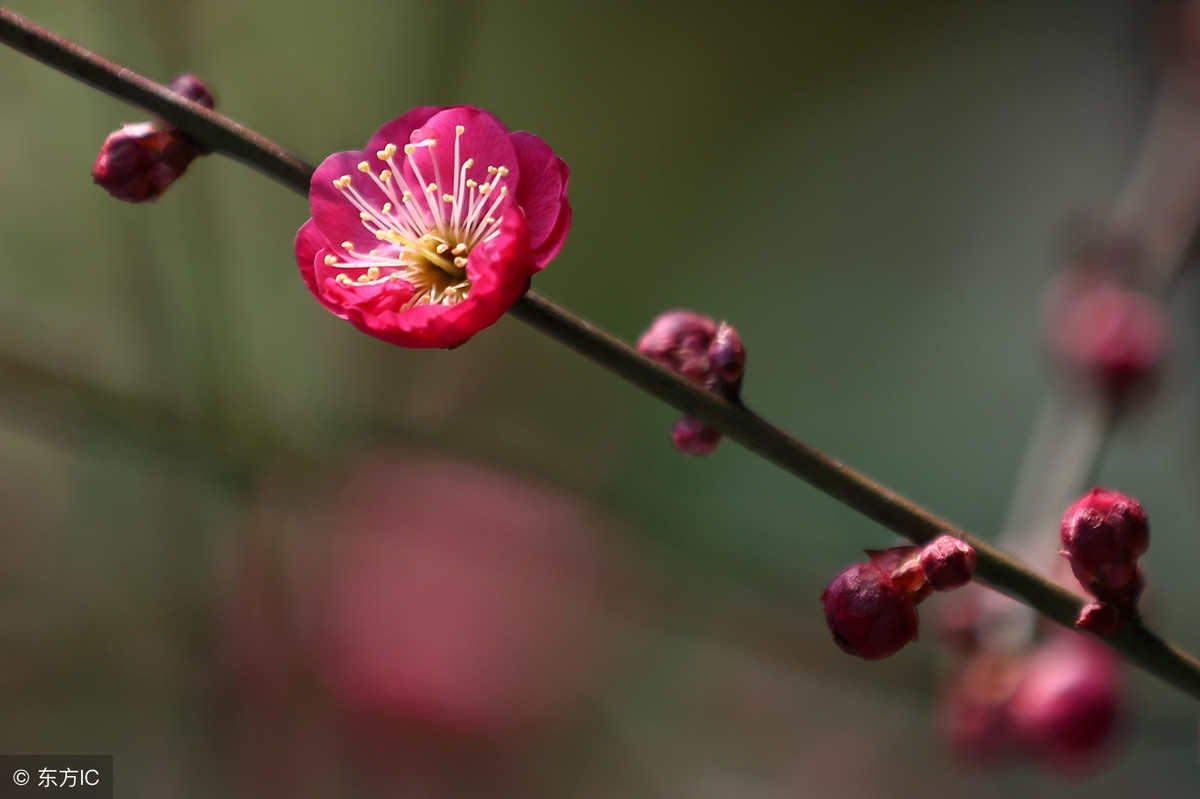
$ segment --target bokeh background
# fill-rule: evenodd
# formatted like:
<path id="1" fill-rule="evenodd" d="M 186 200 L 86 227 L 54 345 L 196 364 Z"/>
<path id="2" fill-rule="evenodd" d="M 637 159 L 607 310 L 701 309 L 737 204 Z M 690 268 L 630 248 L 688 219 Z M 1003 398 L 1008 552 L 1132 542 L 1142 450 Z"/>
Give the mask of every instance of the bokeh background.
<path id="1" fill-rule="evenodd" d="M 1031 765 L 979 770 L 958 763 L 936 735 L 939 653 L 932 633 L 887 662 L 861 663 L 830 642 L 816 599 L 833 574 L 891 535 L 728 442 L 708 459 L 682 457 L 668 446 L 675 413 L 509 317 L 454 352 L 405 352 L 361 335 L 317 306 L 297 277 L 291 246 L 308 206 L 281 185 L 221 156 L 199 161 L 161 201 L 141 208 L 118 203 L 90 183 L 89 168 L 105 134 L 142 113 L 9 50 L 0 53 L 0 187 L 0 752 L 115 754 L 120 796 L 479 797 L 1007 797 L 1195 796 L 1198 782 L 1195 702 L 1141 674 L 1129 674 L 1138 705 L 1120 753 L 1100 772 L 1067 779 Z M 161 81 L 190 70 L 209 80 L 221 110 L 316 163 L 330 152 L 361 147 L 375 128 L 413 105 L 472 103 L 546 139 L 571 166 L 575 220 L 566 248 L 534 288 L 629 340 L 665 307 L 686 306 L 735 322 L 750 352 L 744 399 L 771 420 L 985 538 L 997 533 L 1048 378 L 1037 313 L 1071 219 L 1106 210 L 1128 176 L 1157 80 L 1145 32 L 1151 5 L 1137 2 L 667 2 L 174 0 L 14 0 L 10 8 Z M 1161 400 L 1118 432 L 1100 478 L 1141 498 L 1155 532 L 1147 563 L 1154 625 L 1189 649 L 1200 649 L 1197 515 L 1195 285 L 1186 278 L 1172 297 L 1178 346 Z"/>

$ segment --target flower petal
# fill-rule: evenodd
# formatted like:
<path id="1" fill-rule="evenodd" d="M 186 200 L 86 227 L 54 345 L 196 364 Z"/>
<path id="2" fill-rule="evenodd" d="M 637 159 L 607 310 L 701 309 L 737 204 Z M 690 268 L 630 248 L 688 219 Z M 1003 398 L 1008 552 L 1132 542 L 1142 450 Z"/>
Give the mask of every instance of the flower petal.
<path id="1" fill-rule="evenodd" d="M 365 149 L 366 157 L 375 165 L 376 153 L 390 143 L 402 148 L 404 144 L 409 142 L 412 132 L 423 125 L 434 115 L 450 108 L 445 106 L 420 106 L 412 109 L 396 119 L 382 125 L 370 138 Z"/>
<path id="2" fill-rule="evenodd" d="M 370 177 L 359 170 L 356 166 L 365 160 L 363 151 L 349 151 L 333 154 L 326 158 L 314 173 L 309 194 L 313 220 L 326 240 L 335 248 L 345 241 L 352 242 L 357 250 L 366 252 L 378 245 L 378 239 L 364 225 L 360 215 L 362 211 L 354 204 L 350 191 L 356 192 L 376 212 L 388 199 Z M 334 180 L 349 175 L 351 189 L 340 189 L 334 186 Z"/>
<path id="3" fill-rule="evenodd" d="M 455 141 L 457 137 L 461 163 L 465 163 L 470 157 L 474 159 L 474 166 L 466 171 L 466 177 L 482 185 L 497 179 L 486 170 L 490 166 L 507 168 L 508 172 L 500 184 L 511 193 L 520 185 L 520 171 L 516 154 L 509 141 L 507 128 L 488 112 L 463 105 L 435 114 L 424 126 L 412 132 L 411 143 L 418 145 L 430 141 L 437 141 L 437 146 L 418 146 L 412 158 L 421 174 L 419 181 L 406 158 L 404 178 L 411 185 L 426 185 L 441 178 L 435 202 L 445 193 L 454 193 L 457 176 L 454 171 L 455 159 Z M 456 136 L 456 127 L 461 125 L 465 130 L 461 136 Z"/>
<path id="4" fill-rule="evenodd" d="M 515 150 L 520 167 L 521 180 L 517 190 L 517 198 L 522 208 L 529 231 L 531 255 L 534 269 L 539 271 L 561 250 L 570 226 L 571 210 L 567 197 L 569 168 L 539 136 L 523 131 L 517 131 L 508 136 Z"/>

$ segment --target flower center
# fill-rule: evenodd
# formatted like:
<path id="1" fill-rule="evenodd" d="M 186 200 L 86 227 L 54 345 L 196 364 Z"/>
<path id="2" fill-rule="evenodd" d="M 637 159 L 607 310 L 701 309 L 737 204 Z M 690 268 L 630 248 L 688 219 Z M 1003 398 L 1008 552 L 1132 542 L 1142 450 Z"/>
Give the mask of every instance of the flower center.
<path id="1" fill-rule="evenodd" d="M 436 138 L 404 146 L 403 151 L 415 183 L 410 185 L 395 160 L 399 148 L 390 143 L 375 154 L 385 167 L 377 174 L 366 160 L 356 166 L 387 198 L 379 205 L 373 204 L 355 186 L 353 176 L 346 174 L 332 183 L 358 211 L 362 225 L 381 243 L 364 254 L 349 241 L 341 243 L 344 255 L 326 255 L 325 264 L 344 268 L 335 279 L 347 285 L 370 285 L 403 280 L 411 285 L 415 292 L 404 308 L 427 304 L 455 305 L 468 297 L 472 285 L 466 269 L 472 249 L 498 235 L 503 215 L 496 214 L 509 188 L 501 183 L 510 170 L 504 165 L 487 166 L 489 179 L 481 184 L 466 175 L 475 166 L 475 158 L 462 158 L 460 141 L 465 129 L 461 124 L 455 128 L 453 179 L 445 192 L 437 158 L 430 157 L 434 173 L 428 183 L 413 157 L 418 148 L 439 146 Z"/>

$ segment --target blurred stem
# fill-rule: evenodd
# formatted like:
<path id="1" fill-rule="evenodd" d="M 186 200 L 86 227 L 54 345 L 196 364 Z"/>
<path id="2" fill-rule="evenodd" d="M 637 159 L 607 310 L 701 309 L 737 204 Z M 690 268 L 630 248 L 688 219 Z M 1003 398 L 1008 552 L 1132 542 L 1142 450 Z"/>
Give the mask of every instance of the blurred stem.
<path id="1" fill-rule="evenodd" d="M 910 540 L 920 544 L 945 531 L 971 543 L 978 551 L 977 577 L 993 587 L 1024 602 L 1060 624 L 1070 627 L 1084 601 L 1078 596 L 1021 565 L 1008 556 L 824 454 L 789 436 L 743 406 L 713 394 L 655 363 L 615 337 L 532 292 L 512 306 L 514 316 L 577 351 L 687 415 L 696 416 L 759 455 Z M 5 9 L 0 9 L 0 41 L 76 78 L 162 117 L 213 151 L 224 153 L 262 170 L 307 197 L 312 168 L 276 144 L 217 113 L 187 101 L 157 83 L 42 28 Z M 1200 700 L 1200 663 L 1138 623 L 1104 640 L 1138 666 Z"/>

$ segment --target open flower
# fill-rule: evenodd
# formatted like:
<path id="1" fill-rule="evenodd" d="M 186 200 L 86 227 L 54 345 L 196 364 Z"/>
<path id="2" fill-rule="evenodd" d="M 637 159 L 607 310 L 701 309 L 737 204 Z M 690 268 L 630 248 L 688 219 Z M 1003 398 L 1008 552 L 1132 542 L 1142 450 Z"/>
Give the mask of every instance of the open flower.
<path id="1" fill-rule="evenodd" d="M 545 266 L 561 250 L 572 216 L 567 197 L 568 167 L 539 136 L 511 131 L 487 111 L 467 106 L 416 108 L 378 129 L 364 150 L 332 154 L 315 170 L 310 191 L 312 218 L 300 228 L 294 244 L 299 268 L 308 287 L 326 308 L 370 335 L 401 346 L 418 348 L 455 347 L 497 320 L 527 289 L 531 275 Z"/>

